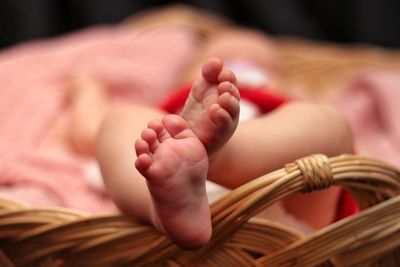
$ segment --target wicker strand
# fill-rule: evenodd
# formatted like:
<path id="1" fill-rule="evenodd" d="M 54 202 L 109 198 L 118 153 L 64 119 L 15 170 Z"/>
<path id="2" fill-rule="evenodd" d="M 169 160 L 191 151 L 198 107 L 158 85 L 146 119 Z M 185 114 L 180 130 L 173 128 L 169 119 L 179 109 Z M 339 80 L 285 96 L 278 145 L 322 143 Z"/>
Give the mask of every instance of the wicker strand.
<path id="1" fill-rule="evenodd" d="M 43 266 L 50 267 L 63 266 L 119 266 L 169 266 L 173 267 L 190 266 L 317 266 L 365 266 L 376 261 L 376 266 L 387 266 L 388 260 L 382 260 L 382 256 L 390 259 L 394 263 L 388 266 L 400 266 L 399 248 L 400 242 L 400 173 L 398 169 L 383 162 L 353 155 L 345 155 L 328 159 L 321 155 L 314 155 L 285 166 L 285 168 L 258 178 L 241 187 L 236 189 L 212 205 L 213 238 L 205 247 L 195 251 L 185 251 L 175 246 L 165 237 L 150 227 L 131 221 L 120 215 L 92 216 L 79 212 L 63 209 L 35 209 L 7 200 L 0 200 L 0 266 L 14 267 Z M 264 220 L 255 220 L 253 216 L 286 196 L 301 191 L 306 192 L 327 187 L 331 185 L 347 186 L 364 211 L 358 214 L 320 230 L 309 236 L 304 236 L 287 227 Z"/>
<path id="2" fill-rule="evenodd" d="M 15 266 L 12 262 L 7 256 L 4 252 L 4 251 L 0 249 L 0 266 L 5 267 L 15 267 Z"/>

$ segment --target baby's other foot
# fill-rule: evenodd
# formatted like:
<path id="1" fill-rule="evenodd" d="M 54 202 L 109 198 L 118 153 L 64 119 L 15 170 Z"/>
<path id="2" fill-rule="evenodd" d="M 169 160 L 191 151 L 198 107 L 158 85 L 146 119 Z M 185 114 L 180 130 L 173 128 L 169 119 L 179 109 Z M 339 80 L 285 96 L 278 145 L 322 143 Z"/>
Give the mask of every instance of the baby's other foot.
<path id="1" fill-rule="evenodd" d="M 168 115 L 161 121 L 151 121 L 147 128 L 143 130 L 141 139 L 137 140 L 135 146 L 137 155 L 136 168 L 146 179 L 153 203 L 153 224 L 170 237 L 177 245 L 189 249 L 197 248 L 207 243 L 211 236 L 211 221 L 205 186 L 205 182 L 208 169 L 208 156 L 203 144 L 193 132 L 186 121 L 177 115 Z"/>
<path id="2" fill-rule="evenodd" d="M 194 82 L 189 96 L 186 102 L 181 116 L 187 121 L 193 131 L 203 144 L 209 154 L 216 151 L 227 142 L 234 132 L 237 127 L 240 107 L 239 106 L 240 95 L 236 86 L 236 76 L 229 70 L 224 68 L 221 60 L 217 58 L 210 58 L 203 66 L 201 77 Z"/>

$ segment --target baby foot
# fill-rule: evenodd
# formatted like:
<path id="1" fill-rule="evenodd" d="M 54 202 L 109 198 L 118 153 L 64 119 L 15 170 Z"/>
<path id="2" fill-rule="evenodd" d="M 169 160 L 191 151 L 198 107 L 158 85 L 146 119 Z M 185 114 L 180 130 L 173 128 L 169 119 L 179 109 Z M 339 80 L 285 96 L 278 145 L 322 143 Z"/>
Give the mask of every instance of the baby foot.
<path id="1" fill-rule="evenodd" d="M 153 223 L 158 229 L 168 235 L 177 245 L 189 249 L 197 248 L 207 243 L 211 236 L 211 223 L 210 214 L 205 187 L 205 181 L 208 169 L 208 155 L 202 143 L 193 132 L 186 121 L 182 117 L 175 115 L 168 115 L 161 121 L 151 121 L 147 128 L 143 130 L 141 139 L 137 140 L 135 146 L 137 155 L 136 168 L 146 179 L 153 203 L 152 217 Z"/>
<path id="2" fill-rule="evenodd" d="M 204 65 L 202 71 L 202 76 L 194 82 L 189 96 L 182 112 L 182 116 L 188 123 L 193 131 L 203 144 L 209 154 L 213 153 L 225 144 L 230 138 L 237 127 L 239 115 L 239 104 L 240 96 L 236 85 L 236 78 L 233 72 L 224 68 L 221 60 L 217 58 L 210 58 Z"/>

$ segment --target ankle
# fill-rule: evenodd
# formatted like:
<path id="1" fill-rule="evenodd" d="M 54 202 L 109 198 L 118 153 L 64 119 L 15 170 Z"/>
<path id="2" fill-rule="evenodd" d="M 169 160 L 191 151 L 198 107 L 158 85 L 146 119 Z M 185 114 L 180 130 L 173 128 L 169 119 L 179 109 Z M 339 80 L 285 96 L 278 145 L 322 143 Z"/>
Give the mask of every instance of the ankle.
<path id="1" fill-rule="evenodd" d="M 222 186 L 233 189 L 239 186 L 236 183 L 237 179 L 230 173 L 229 168 L 230 162 L 230 157 L 228 153 L 225 153 L 224 149 L 219 151 L 209 156 L 209 166 L 207 176 L 208 180 L 212 181 Z"/>

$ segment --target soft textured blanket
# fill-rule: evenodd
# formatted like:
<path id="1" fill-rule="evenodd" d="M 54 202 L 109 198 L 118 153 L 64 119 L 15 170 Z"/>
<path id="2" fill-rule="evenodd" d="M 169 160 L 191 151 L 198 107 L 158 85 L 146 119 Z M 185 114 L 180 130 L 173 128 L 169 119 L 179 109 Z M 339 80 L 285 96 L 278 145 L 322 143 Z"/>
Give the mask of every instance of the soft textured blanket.
<path id="1" fill-rule="evenodd" d="M 45 40 L 19 46 L 3 51 L 0 56 L 0 196 L 25 201 L 34 205 L 55 205 L 86 210 L 91 212 L 111 210 L 115 207 L 102 189 L 86 179 L 87 160 L 79 157 L 70 157 L 51 154 L 41 146 L 42 142 L 49 130 L 66 110 L 66 92 L 70 76 L 79 69 L 87 70 L 109 89 L 113 97 L 120 100 L 139 101 L 146 104 L 156 104 L 175 86 L 175 82 L 193 51 L 193 36 L 189 32 L 177 28 L 159 29 L 147 32 L 134 30 L 130 32 L 114 27 L 103 27 L 87 30 L 71 35 L 51 40 Z"/>
<path id="2" fill-rule="evenodd" d="M 359 154 L 378 158 L 400 167 L 400 121 L 398 115 L 400 112 L 400 70 L 368 70 L 362 72 L 354 77 L 348 84 L 343 93 L 334 103 L 345 115 L 349 121 L 355 137 L 355 141 L 356 149 Z"/>

